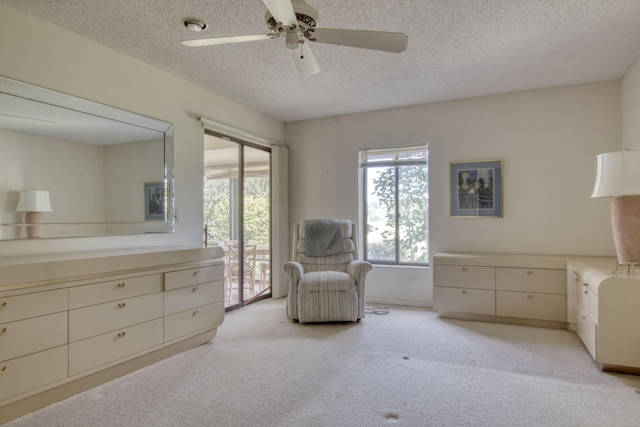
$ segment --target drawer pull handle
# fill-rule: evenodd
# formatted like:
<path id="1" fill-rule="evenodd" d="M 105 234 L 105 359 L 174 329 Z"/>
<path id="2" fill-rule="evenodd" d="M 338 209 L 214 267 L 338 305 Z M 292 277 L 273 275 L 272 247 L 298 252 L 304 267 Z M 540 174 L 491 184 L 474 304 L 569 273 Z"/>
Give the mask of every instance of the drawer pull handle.
<path id="1" fill-rule="evenodd" d="M 584 283 L 582 284 L 584 287 L 588 287 L 588 283 Z"/>
<path id="2" fill-rule="evenodd" d="M 463 294 L 467 294 L 467 290 L 462 290 L 461 293 Z"/>
<path id="3" fill-rule="evenodd" d="M 196 316 L 199 314 L 199 311 L 197 310 L 193 312 L 192 315 L 193 316 L 195 317 Z"/>
<path id="4" fill-rule="evenodd" d="M 118 283 L 117 286 L 117 287 L 122 288 L 124 288 L 126 284 L 125 282 L 120 282 L 122 283 Z"/>
<path id="5" fill-rule="evenodd" d="M 194 287 L 192 290 L 192 292 L 197 292 L 199 291 L 199 287 Z"/>
<path id="6" fill-rule="evenodd" d="M 195 276 L 199 276 L 200 274 L 200 270 L 195 270 L 197 271 L 194 271 L 193 275 Z"/>
<path id="7" fill-rule="evenodd" d="M 8 367 L 7 366 L 3 366 L 0 370 L 0 375 L 1 375 L 5 374 L 8 370 Z"/>
<path id="8" fill-rule="evenodd" d="M 0 303 L 0 309 L 7 307 L 8 303 L 9 302 L 4 301 Z"/>
<path id="9" fill-rule="evenodd" d="M 460 269 L 464 272 L 465 272 L 469 269 L 467 267 L 463 267 Z"/>
<path id="10" fill-rule="evenodd" d="M 5 326 L 4 328 L 0 330 L 0 336 L 4 335 L 5 333 L 6 335 L 7 329 Z"/>
<path id="11" fill-rule="evenodd" d="M 127 303 L 123 302 L 118 304 L 118 308 L 123 308 L 127 305 L 125 304 Z"/>
<path id="12" fill-rule="evenodd" d="M 584 290 L 584 294 L 587 295 L 588 294 L 588 290 Z"/>
<path id="13" fill-rule="evenodd" d="M 530 294 L 527 294 L 527 298 L 529 299 L 533 299 L 534 295 Z"/>
<path id="14" fill-rule="evenodd" d="M 533 275 L 534 273 L 534 271 L 532 270 L 528 270 L 527 273 L 529 275 Z"/>
<path id="15" fill-rule="evenodd" d="M 123 331 L 123 332 L 118 333 L 117 336 L 118 337 L 123 338 L 121 337 L 125 337 L 126 333 L 126 332 Z"/>

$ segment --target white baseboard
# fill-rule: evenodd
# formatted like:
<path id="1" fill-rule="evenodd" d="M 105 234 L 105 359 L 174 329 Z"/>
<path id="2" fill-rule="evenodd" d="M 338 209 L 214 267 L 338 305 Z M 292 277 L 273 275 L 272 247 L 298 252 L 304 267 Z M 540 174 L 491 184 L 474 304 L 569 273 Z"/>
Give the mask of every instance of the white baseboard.
<path id="1" fill-rule="evenodd" d="M 407 300 L 397 299 L 375 298 L 366 298 L 366 304 L 376 304 L 395 305 L 408 306 L 429 308 L 433 308 L 433 301 L 425 301 Z"/>

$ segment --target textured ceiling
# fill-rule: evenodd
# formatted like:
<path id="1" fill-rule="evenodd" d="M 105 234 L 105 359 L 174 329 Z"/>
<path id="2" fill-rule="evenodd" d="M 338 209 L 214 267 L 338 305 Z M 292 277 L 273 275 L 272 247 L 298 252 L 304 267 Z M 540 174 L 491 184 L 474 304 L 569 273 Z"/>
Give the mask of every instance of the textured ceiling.
<path id="1" fill-rule="evenodd" d="M 399 54 L 314 43 L 311 47 L 322 71 L 314 76 L 298 77 L 281 39 L 196 48 L 185 47 L 179 42 L 188 39 L 265 33 L 264 15 L 266 8 L 260 0 L 0 0 L 6 3 L 148 63 L 171 71 L 231 99 L 252 107 L 283 122 L 287 122 L 409 105 L 620 78 L 640 54 L 640 0 L 307 0 L 320 14 L 319 27 L 405 32 L 409 38 L 408 50 Z M 193 33 L 180 24 L 185 17 L 198 17 L 210 25 L 205 32 Z"/>

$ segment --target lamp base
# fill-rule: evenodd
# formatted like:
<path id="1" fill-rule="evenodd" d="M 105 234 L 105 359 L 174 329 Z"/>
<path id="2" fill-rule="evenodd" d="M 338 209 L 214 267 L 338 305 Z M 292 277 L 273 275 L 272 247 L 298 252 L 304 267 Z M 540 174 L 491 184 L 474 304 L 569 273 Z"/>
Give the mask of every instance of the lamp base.
<path id="1" fill-rule="evenodd" d="M 25 215 L 26 229 L 28 239 L 38 238 L 42 237 L 41 236 L 41 227 L 40 225 L 42 217 L 42 212 L 27 212 Z"/>
<path id="2" fill-rule="evenodd" d="M 622 276 L 624 275 L 628 276 L 632 276 L 640 274 L 640 263 L 618 263 L 615 270 L 613 271 L 614 275 Z"/>
<path id="3" fill-rule="evenodd" d="M 623 196 L 614 198 L 611 204 L 611 217 L 615 247 L 618 259 L 618 264 L 625 265 L 640 265 L 640 195 L 634 195 L 632 196 Z"/>

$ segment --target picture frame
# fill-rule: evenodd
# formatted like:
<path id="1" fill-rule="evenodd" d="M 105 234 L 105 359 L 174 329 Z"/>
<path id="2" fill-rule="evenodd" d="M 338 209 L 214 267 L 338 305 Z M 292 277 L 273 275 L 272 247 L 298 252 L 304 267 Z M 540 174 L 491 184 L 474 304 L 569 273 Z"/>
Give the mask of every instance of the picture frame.
<path id="1" fill-rule="evenodd" d="M 164 220 L 165 214 L 165 190 L 164 183 L 144 183 L 145 205 L 145 220 Z"/>
<path id="2" fill-rule="evenodd" d="M 486 217 L 503 217 L 503 160 L 483 160 L 481 161 L 450 162 L 450 197 L 451 217 L 471 218 Z"/>

